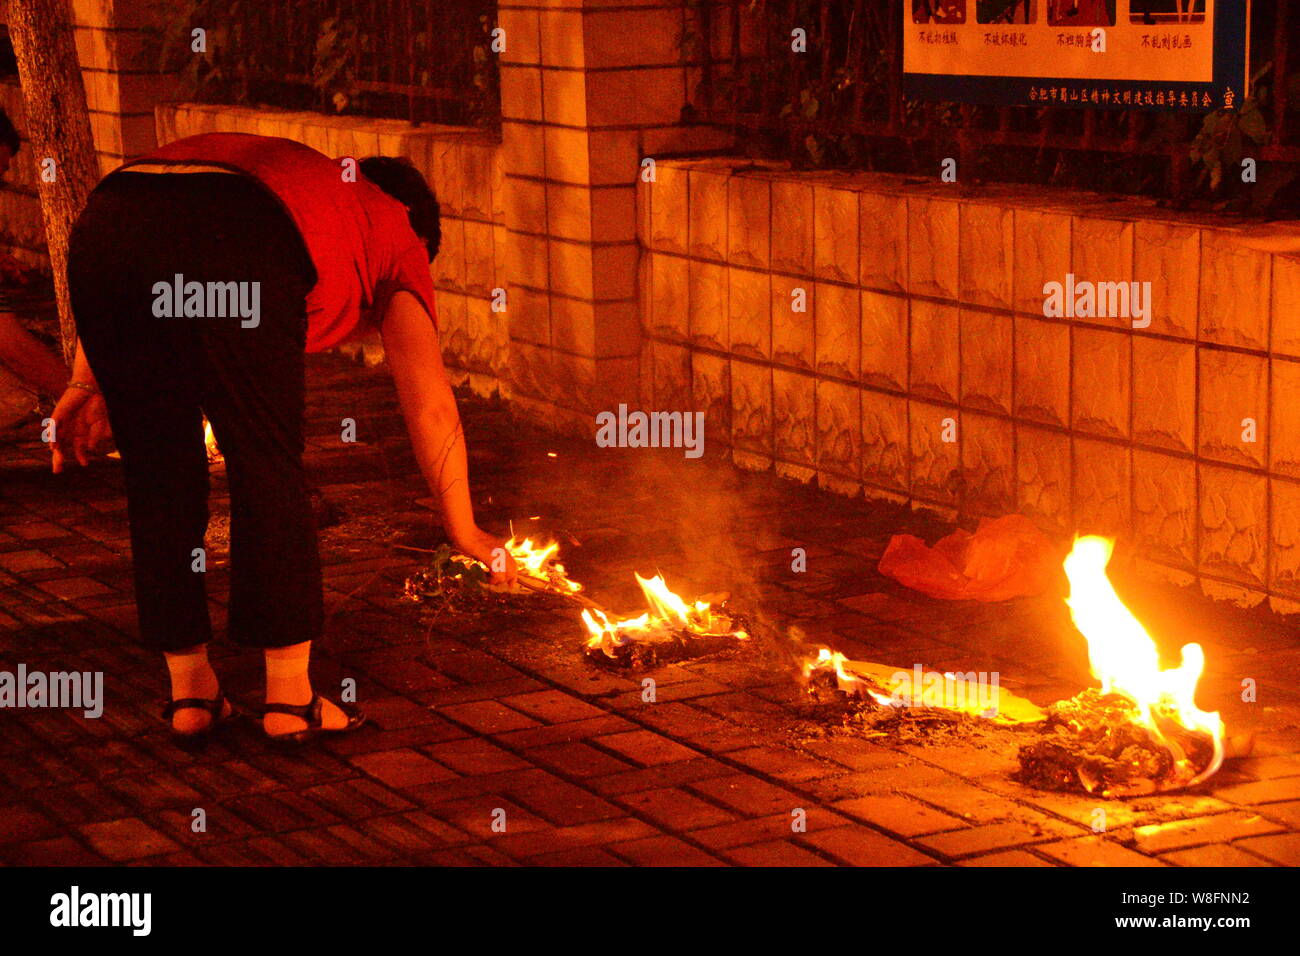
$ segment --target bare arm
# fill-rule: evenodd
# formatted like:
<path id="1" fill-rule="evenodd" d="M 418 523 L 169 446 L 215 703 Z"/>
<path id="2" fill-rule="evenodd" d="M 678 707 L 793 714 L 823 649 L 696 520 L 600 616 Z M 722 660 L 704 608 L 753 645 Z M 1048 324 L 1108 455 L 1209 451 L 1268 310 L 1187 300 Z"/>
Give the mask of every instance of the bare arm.
<path id="1" fill-rule="evenodd" d="M 0 313 L 0 365 L 4 365 L 25 382 L 44 395 L 57 396 L 63 391 L 68 379 L 68 370 L 59 357 L 24 329 L 12 313 Z"/>
<path id="2" fill-rule="evenodd" d="M 78 339 L 74 357 L 71 377 L 69 381 L 83 384 L 98 388 L 98 384 L 85 356 L 80 339 Z"/>
<path id="3" fill-rule="evenodd" d="M 417 462 L 433 494 L 439 501 L 444 528 L 458 549 L 494 568 L 494 550 L 502 547 L 503 542 L 478 528 L 474 518 L 469 486 L 466 448 L 457 406 L 443 365 L 437 331 L 418 299 L 405 291 L 393 295 L 383 321 L 382 334 L 385 354 L 395 382 Z M 504 572 L 493 573 L 494 581 L 505 583 L 514 579 L 515 567 L 507 552 Z"/>

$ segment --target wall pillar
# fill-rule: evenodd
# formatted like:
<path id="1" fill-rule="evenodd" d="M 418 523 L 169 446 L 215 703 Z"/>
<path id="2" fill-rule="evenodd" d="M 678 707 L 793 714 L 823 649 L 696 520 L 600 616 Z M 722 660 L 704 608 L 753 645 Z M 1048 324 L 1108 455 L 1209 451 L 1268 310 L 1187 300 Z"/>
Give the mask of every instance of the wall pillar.
<path id="1" fill-rule="evenodd" d="M 150 55 L 150 32 L 162 26 L 151 21 L 157 10 L 145 0 L 72 0 L 71 4 L 77 49 L 85 87 L 93 137 L 102 175 L 156 146 L 154 104 L 174 98 L 175 78 L 159 72 L 156 55 Z"/>
<path id="2" fill-rule="evenodd" d="M 643 156 L 727 146 L 728 138 L 714 130 L 684 128 L 679 121 L 687 96 L 688 72 L 679 46 L 685 7 L 677 0 L 521 0 L 501 5 L 497 22 L 506 31 L 501 74 L 511 350 L 512 399 L 524 409 L 570 430 L 590 434 L 592 413 L 638 400 L 641 336 L 638 288 L 640 249 L 637 239 L 636 185 Z"/>

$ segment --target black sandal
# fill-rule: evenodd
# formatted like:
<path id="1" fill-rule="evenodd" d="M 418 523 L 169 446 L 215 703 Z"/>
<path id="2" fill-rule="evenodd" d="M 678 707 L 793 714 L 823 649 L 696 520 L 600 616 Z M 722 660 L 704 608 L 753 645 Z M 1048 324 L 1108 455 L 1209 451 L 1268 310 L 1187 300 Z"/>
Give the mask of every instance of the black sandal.
<path id="1" fill-rule="evenodd" d="M 313 694 L 312 700 L 307 705 L 268 704 L 263 707 L 263 715 L 274 713 L 285 714 L 305 721 L 308 725 L 304 730 L 282 734 L 265 734 L 269 740 L 296 744 L 304 742 L 324 734 L 340 734 L 350 732 L 362 726 L 366 720 L 364 713 L 354 705 L 339 702 L 335 704 L 348 718 L 347 724 L 340 728 L 323 728 L 323 705 L 324 699 L 317 694 Z"/>
<path id="2" fill-rule="evenodd" d="M 222 722 L 232 719 L 236 713 L 234 707 L 219 689 L 215 699 L 195 698 L 184 698 L 171 701 L 163 708 L 162 717 L 168 724 L 174 737 L 193 740 L 206 737 Z M 205 710 L 210 716 L 209 724 L 201 730 L 189 732 L 177 731 L 172 724 L 172 719 L 177 712 L 186 709 Z M 223 713 L 228 705 L 230 709 L 229 714 Z"/>

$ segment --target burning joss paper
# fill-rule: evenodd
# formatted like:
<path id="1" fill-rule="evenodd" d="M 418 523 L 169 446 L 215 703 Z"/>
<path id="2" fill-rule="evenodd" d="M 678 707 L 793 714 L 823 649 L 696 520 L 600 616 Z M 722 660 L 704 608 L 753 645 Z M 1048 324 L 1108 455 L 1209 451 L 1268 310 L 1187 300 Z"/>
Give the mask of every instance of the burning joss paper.
<path id="1" fill-rule="evenodd" d="M 561 594 L 573 594 L 582 590 L 581 584 L 570 579 L 563 565 L 557 560 L 559 545 L 555 541 L 548 544 L 534 544 L 528 537 L 520 541 L 512 536 L 504 545 L 515 561 L 520 574 Z M 456 559 L 465 565 L 476 565 L 492 571 L 475 559 L 460 554 Z"/>
<path id="2" fill-rule="evenodd" d="M 1048 737 L 1021 748 L 1019 780 L 1048 789 L 1075 789 L 1107 796 L 1129 796 L 1184 788 L 1200 783 L 1218 770 L 1224 758 L 1225 727 L 1218 713 L 1202 711 L 1195 702 L 1195 691 L 1206 660 L 1199 644 L 1184 645 L 1181 665 L 1162 669 L 1156 644 L 1116 594 L 1105 572 L 1114 543 L 1099 537 L 1078 538 L 1064 565 L 1070 588 L 1069 605 L 1075 625 L 1087 640 L 1092 671 L 1102 685 L 1049 708 Z"/>
<path id="3" fill-rule="evenodd" d="M 1195 702 L 1195 692 L 1206 660 L 1199 644 L 1185 644 L 1180 665 L 1162 669 L 1156 644 L 1116 594 L 1105 572 L 1112 552 L 1112 541 L 1098 537 L 1079 538 L 1064 564 L 1071 591 L 1067 600 L 1075 626 L 1087 641 L 1092 672 L 1102 685 L 1051 705 L 1046 711 L 998 686 L 997 674 L 929 672 L 918 666 L 908 670 L 851 659 L 824 647 L 803 659 L 802 674 L 810 689 L 826 688 L 885 707 L 922 708 L 989 719 L 1004 725 L 1041 724 L 1042 737 L 1020 748 L 1017 779 L 1029 785 L 1056 790 L 1075 790 L 1106 796 L 1131 796 L 1179 789 L 1200 783 L 1217 771 L 1225 756 L 1225 733 L 1220 714 L 1201 710 Z"/>
<path id="4" fill-rule="evenodd" d="M 548 587 L 558 592 L 572 594 L 582 590 L 582 585 L 570 579 L 563 565 L 557 560 L 559 545 L 555 541 L 545 545 L 534 545 L 531 540 L 526 538 L 521 542 L 512 537 L 506 544 L 519 569 L 520 573 L 545 582 Z"/>
<path id="5" fill-rule="evenodd" d="M 982 718 L 1009 725 L 1034 723 L 1044 719 L 1044 712 L 1031 702 L 999 687 L 999 674 L 970 671 L 962 673 L 942 672 L 925 669 L 919 664 L 907 669 L 871 662 L 851 660 L 841 653 L 824 647 L 802 661 L 802 676 L 810 690 L 820 684 L 830 685 L 840 693 L 887 707 L 925 709 Z"/>
<path id="6" fill-rule="evenodd" d="M 669 589 L 660 574 L 648 580 L 635 575 L 650 610 L 635 618 L 618 619 L 597 608 L 584 609 L 582 618 L 589 635 L 585 651 L 590 658 L 636 667 L 649 666 L 669 660 L 718 650 L 749 639 L 745 622 L 727 608 L 725 597 L 716 605 L 700 598 L 690 605 Z"/>
<path id="7" fill-rule="evenodd" d="M 407 579 L 404 592 L 408 599 L 428 605 L 442 611 L 468 611 L 482 608 L 492 603 L 498 604 L 512 597 L 512 593 L 491 586 L 489 575 L 495 569 L 476 559 L 455 551 L 448 545 L 443 545 L 425 566 Z M 580 583 L 570 580 L 563 565 L 556 560 L 559 545 L 555 543 L 536 545 L 529 539 L 518 541 L 513 537 L 504 544 L 516 563 L 521 581 L 534 591 L 548 591 L 571 597 L 582 589 Z"/>
<path id="8" fill-rule="evenodd" d="M 819 681 L 829 683 L 833 681 L 835 689 L 846 695 L 871 700 L 882 706 L 893 706 L 893 700 L 890 694 L 881 692 L 879 684 L 854 666 L 857 662 L 850 661 L 844 654 L 822 646 L 814 656 L 805 658 L 802 664 L 802 678 L 810 687 Z"/>

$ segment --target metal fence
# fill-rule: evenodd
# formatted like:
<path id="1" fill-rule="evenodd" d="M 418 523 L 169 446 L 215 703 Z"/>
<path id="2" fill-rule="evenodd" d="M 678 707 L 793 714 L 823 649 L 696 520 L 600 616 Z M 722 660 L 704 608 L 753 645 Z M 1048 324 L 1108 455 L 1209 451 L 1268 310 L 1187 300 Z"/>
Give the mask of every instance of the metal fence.
<path id="1" fill-rule="evenodd" d="M 1256 80 L 1251 100 L 1240 105 L 1258 108 L 1262 123 L 1240 124 L 1235 117 L 1207 126 L 1201 116 L 1037 106 L 992 107 L 915 101 L 902 91 L 902 48 L 904 5 L 896 0 L 687 0 L 686 53 L 697 73 L 691 108 L 700 121 L 731 127 L 757 154 L 785 156 L 808 166 L 843 166 L 933 174 L 940 156 L 958 156 L 965 178 L 1034 182 L 1162 196 L 1181 202 L 1212 191 L 1229 194 L 1232 184 L 1210 175 L 1213 164 L 1225 168 L 1246 154 L 1269 166 L 1270 194 L 1295 179 L 1300 163 L 1295 111 L 1300 105 L 1300 80 L 1292 54 L 1300 0 L 1255 0 L 1251 24 L 1252 76 Z M 798 26 L 807 31 L 807 54 L 793 53 L 790 32 Z M 1250 138 L 1264 126 L 1260 143 Z"/>
<path id="2" fill-rule="evenodd" d="M 490 51 L 497 4 L 490 0 L 251 0 L 169 0 L 163 41 L 164 65 L 189 73 L 195 98 L 206 101 L 263 103 L 289 108 L 351 113 L 459 125 L 496 125 L 500 112 L 497 55 Z M 201 26 L 208 32 L 206 55 L 188 56 L 192 28 Z"/>

